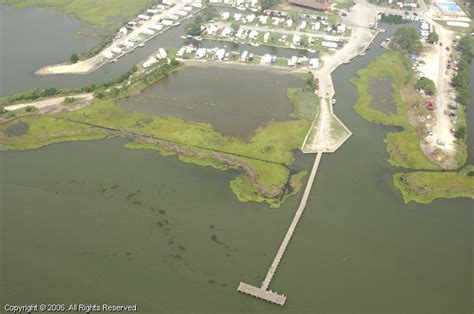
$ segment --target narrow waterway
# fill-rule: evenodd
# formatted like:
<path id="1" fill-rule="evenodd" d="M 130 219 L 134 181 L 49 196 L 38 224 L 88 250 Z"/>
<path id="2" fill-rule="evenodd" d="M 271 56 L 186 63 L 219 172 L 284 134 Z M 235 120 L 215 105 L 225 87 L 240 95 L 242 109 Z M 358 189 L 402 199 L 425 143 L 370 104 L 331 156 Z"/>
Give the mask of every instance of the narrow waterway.
<path id="1" fill-rule="evenodd" d="M 91 73 L 83 75 L 63 75 L 41 76 L 35 75 L 36 70 L 44 66 L 68 61 L 72 53 L 78 53 L 86 51 L 100 42 L 100 35 L 105 31 L 84 26 L 77 19 L 55 10 L 32 8 L 16 9 L 0 4 L 0 45 L 2 49 L 0 56 L 0 97 L 34 89 L 52 87 L 60 88 L 79 87 L 92 84 L 100 84 L 120 75 L 129 70 L 135 65 L 143 61 L 160 48 L 178 48 L 190 42 L 180 38 L 185 32 L 186 27 L 192 20 L 186 20 L 179 26 L 171 29 L 149 41 L 145 47 L 137 49 L 130 54 L 125 55 L 115 63 L 107 64 Z M 303 55 L 312 56 L 317 55 L 306 51 L 262 46 L 256 47 L 245 44 L 237 44 L 215 41 L 202 41 L 201 46 L 208 48 L 218 47 L 241 53 L 246 50 L 257 55 L 268 53 L 283 57 L 299 56 Z M 79 36 L 79 33 L 88 34 L 88 36 Z"/>
<path id="2" fill-rule="evenodd" d="M 236 293 L 236 287 L 241 280 L 255 285 L 261 282 L 299 202 L 301 194 L 290 198 L 279 210 L 255 203 L 238 203 L 228 184 L 236 174 L 184 163 L 173 157 L 163 157 L 153 151 L 132 151 L 123 148 L 124 140 L 114 140 L 56 144 L 32 151 L 0 153 L 0 255 L 0 303 L 86 303 L 137 304 L 143 313 L 223 312 L 356 313 L 472 313 L 473 244 L 473 201 L 468 199 L 439 200 L 427 205 L 403 204 L 400 194 L 390 183 L 396 169 L 389 166 L 383 140 L 388 128 L 366 122 L 353 112 L 356 91 L 348 81 L 361 68 L 383 52 L 379 45 L 384 36 L 392 36 L 390 31 L 376 40 L 367 55 L 339 68 L 334 74 L 337 103 L 335 111 L 354 134 L 337 153 L 324 155 L 308 207 L 270 288 L 288 296 L 287 304 L 282 308 Z M 296 167 L 309 169 L 315 156 L 296 154 Z"/>

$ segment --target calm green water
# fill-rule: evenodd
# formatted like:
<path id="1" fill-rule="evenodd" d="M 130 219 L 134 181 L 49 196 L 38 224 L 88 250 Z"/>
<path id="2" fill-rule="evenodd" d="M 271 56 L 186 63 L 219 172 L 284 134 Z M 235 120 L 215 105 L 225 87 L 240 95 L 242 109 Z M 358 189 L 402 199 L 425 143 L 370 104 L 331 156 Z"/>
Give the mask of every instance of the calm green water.
<path id="1" fill-rule="evenodd" d="M 281 70 L 269 71 L 264 71 L 260 69 L 236 68 L 217 66 L 199 67 L 188 67 L 184 70 L 173 74 L 154 84 L 138 94 L 120 102 L 122 106 L 129 110 L 143 112 L 149 114 L 175 116 L 188 120 L 208 123 L 212 123 L 215 129 L 227 135 L 242 137 L 248 139 L 253 135 L 256 130 L 271 120 L 278 121 L 291 120 L 290 115 L 293 111 L 293 107 L 287 96 L 288 87 L 302 87 L 304 82 L 301 77 Z"/>
<path id="2" fill-rule="evenodd" d="M 436 201 L 429 205 L 404 205 L 399 192 L 391 186 L 391 176 L 397 170 L 389 166 L 383 140 L 387 128 L 365 122 L 353 112 L 352 106 L 356 98 L 355 90 L 348 82 L 355 72 L 379 54 L 380 37 L 367 55 L 336 71 L 334 79 L 337 95 L 336 112 L 355 134 L 337 153 L 324 156 L 303 218 L 271 285 L 272 289 L 288 296 L 287 304 L 282 308 L 239 294 L 235 290 L 240 280 L 256 285 L 261 282 L 297 207 L 301 194 L 293 197 L 280 209 L 271 209 L 264 205 L 239 203 L 229 188 L 229 181 L 237 174 L 232 171 L 223 172 L 179 162 L 175 157 L 162 157 L 154 151 L 133 151 L 122 148 L 124 140 L 116 140 L 58 144 L 27 152 L 0 153 L 0 303 L 87 303 L 138 304 L 143 313 L 279 313 L 472 313 L 473 285 L 473 200 L 463 199 Z M 298 167 L 309 169 L 314 156 L 297 156 Z"/>

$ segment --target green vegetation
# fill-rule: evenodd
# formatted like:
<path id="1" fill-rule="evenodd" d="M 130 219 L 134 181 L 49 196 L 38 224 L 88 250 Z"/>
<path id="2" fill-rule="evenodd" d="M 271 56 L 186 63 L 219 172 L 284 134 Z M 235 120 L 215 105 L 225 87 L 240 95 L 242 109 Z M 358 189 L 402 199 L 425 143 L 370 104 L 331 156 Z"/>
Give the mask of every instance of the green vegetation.
<path id="1" fill-rule="evenodd" d="M 240 200 L 266 202 L 273 207 L 279 207 L 288 196 L 297 192 L 301 184 L 301 179 L 304 173 L 290 174 L 290 169 L 293 162 L 293 150 L 299 148 L 314 116 L 315 102 L 306 101 L 312 96 L 305 90 L 298 92 L 297 101 L 293 100 L 295 107 L 295 120 L 280 122 L 271 122 L 256 131 L 250 141 L 225 136 L 215 131 L 210 124 L 190 122 L 174 117 L 152 116 L 141 113 L 127 111 L 116 104 L 116 100 L 139 92 L 165 75 L 182 67 L 179 63 L 167 64 L 162 63 L 146 70 L 138 69 L 133 73 L 118 79 L 116 85 L 104 84 L 109 87 L 100 86 L 96 92 L 101 94 L 101 98 L 95 98 L 91 105 L 78 110 L 49 115 L 34 115 L 20 118 L 30 127 L 23 136 L 5 136 L 5 131 L 13 121 L 0 126 L 0 150 L 14 150 L 31 149 L 58 142 L 109 138 L 113 136 L 131 137 L 135 140 L 126 147 L 138 149 L 155 149 L 166 155 L 178 154 L 180 160 L 204 166 L 210 166 L 220 169 L 238 168 L 243 173 L 231 182 L 231 188 Z M 127 80 L 127 84 L 123 84 L 122 78 Z"/>
<path id="2" fill-rule="evenodd" d="M 382 14 L 381 17 L 381 21 L 382 23 L 393 24 L 402 24 L 407 22 L 405 21 L 404 21 L 401 15 L 386 14 Z"/>
<path id="3" fill-rule="evenodd" d="M 70 62 L 73 64 L 78 62 L 79 60 L 79 58 L 77 54 L 75 53 L 73 53 L 70 58 Z"/>
<path id="4" fill-rule="evenodd" d="M 408 27 L 402 27 L 398 28 L 395 34 L 391 43 L 391 48 L 399 49 L 405 52 L 410 53 L 415 52 L 419 53 L 423 49 L 420 41 L 418 32 L 415 28 L 407 26 Z"/>
<path id="5" fill-rule="evenodd" d="M 457 48 L 461 53 L 461 58 L 457 66 L 458 66 L 459 70 L 456 76 L 452 79 L 452 83 L 453 87 L 457 90 L 457 100 L 463 105 L 467 105 L 470 100 L 470 82 L 469 65 L 473 56 L 472 49 L 472 40 L 469 36 L 465 36 L 460 40 Z"/>
<path id="6" fill-rule="evenodd" d="M 433 32 L 430 32 L 428 36 L 427 41 L 428 42 L 432 44 L 437 43 L 439 41 L 439 37 L 437 33 L 435 31 L 431 31 Z"/>
<path id="7" fill-rule="evenodd" d="M 431 95 L 432 95 L 436 92 L 436 88 L 434 83 L 431 79 L 424 77 L 420 77 L 417 82 L 416 81 L 415 88 L 418 90 L 423 90 L 426 94 Z"/>
<path id="8" fill-rule="evenodd" d="M 287 95 L 292 104 L 294 105 L 295 109 L 293 116 L 299 119 L 304 119 L 312 121 L 319 112 L 319 99 L 314 93 L 314 92 L 305 88 L 289 88 L 287 94 Z"/>
<path id="9" fill-rule="evenodd" d="M 231 27 L 235 33 L 236 32 L 239 30 L 240 26 L 240 24 L 236 22 L 232 22 L 231 25 Z"/>
<path id="10" fill-rule="evenodd" d="M 430 162 L 421 150 L 418 130 L 410 124 L 408 117 L 408 106 L 414 104 L 406 101 L 406 95 L 412 93 L 414 87 L 413 78 L 410 74 L 410 65 L 405 54 L 399 51 L 391 51 L 382 55 L 363 69 L 358 71 L 358 78 L 351 80 L 357 89 L 359 96 L 355 109 L 361 116 L 370 121 L 387 125 L 401 126 L 404 130 L 400 132 L 388 132 L 385 141 L 390 157 L 389 161 L 393 166 L 419 170 L 423 169 L 438 170 L 439 167 Z M 434 171 L 428 172 L 396 173 L 393 178 L 393 183 L 402 193 L 405 202 L 415 201 L 421 203 L 428 203 L 437 198 L 474 197 L 474 166 L 470 166 L 459 172 L 448 172 Z M 397 114 L 385 114 L 370 107 L 373 98 L 368 94 L 368 86 L 371 81 L 388 77 L 392 77 L 393 99 L 397 107 Z M 459 147 L 458 152 L 458 164 L 463 164 L 465 160 L 465 147 Z M 465 127 L 460 127 L 456 133 L 456 138 L 465 138 Z M 415 106 L 420 105 L 415 102 Z"/>
<path id="11" fill-rule="evenodd" d="M 458 172 L 424 172 L 398 173 L 393 176 L 393 183 L 401 192 L 405 203 L 413 201 L 425 204 L 439 198 L 452 198 L 463 197 L 474 198 L 474 166 L 469 166 Z"/>
<path id="12" fill-rule="evenodd" d="M 259 0 L 259 2 L 261 6 L 262 10 L 265 10 L 270 8 L 280 3 L 282 1 L 280 0 Z"/>
<path id="13" fill-rule="evenodd" d="M 354 107 L 357 113 L 367 120 L 372 122 L 386 125 L 399 126 L 405 129 L 401 132 L 392 132 L 388 133 L 385 141 L 390 156 L 389 161 L 393 166 L 415 169 L 439 169 L 439 167 L 432 163 L 424 154 L 419 145 L 420 140 L 418 132 L 410 123 L 408 119 L 408 104 L 403 101 L 401 91 L 411 84 L 413 88 L 409 71 L 408 61 L 404 55 L 397 51 L 389 51 L 378 58 L 369 64 L 364 68 L 358 71 L 358 77 L 350 81 L 356 86 L 359 97 Z M 384 113 L 371 107 L 373 97 L 368 94 L 368 85 L 374 80 L 379 80 L 385 78 L 392 78 L 393 100 L 397 108 L 397 113 Z"/>
<path id="14" fill-rule="evenodd" d="M 202 25 L 198 23 L 194 22 L 191 22 L 186 28 L 186 34 L 192 36 L 198 36 L 202 34 L 203 30 Z"/>
<path id="15" fill-rule="evenodd" d="M 76 0 L 72 1 L 68 0 L 0 0 L 0 4 L 15 5 L 16 7 L 39 6 L 54 8 L 72 15 L 96 27 L 105 28 L 113 30 L 137 15 L 143 10 L 149 7 L 157 1 L 153 0 L 103 0 L 99 1 L 95 0 Z"/>

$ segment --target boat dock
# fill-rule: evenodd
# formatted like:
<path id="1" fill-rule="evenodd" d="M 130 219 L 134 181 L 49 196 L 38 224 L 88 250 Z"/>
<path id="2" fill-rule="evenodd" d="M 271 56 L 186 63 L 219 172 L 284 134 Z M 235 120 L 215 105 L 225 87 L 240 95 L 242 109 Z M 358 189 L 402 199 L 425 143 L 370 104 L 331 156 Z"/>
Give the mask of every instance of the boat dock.
<path id="1" fill-rule="evenodd" d="M 313 165 L 302 199 L 293 219 L 283 240 L 272 263 L 269 268 L 260 288 L 241 282 L 240 283 L 237 289 L 238 291 L 257 298 L 282 306 L 285 304 L 286 298 L 284 295 L 268 290 L 270 284 L 273 277 L 276 272 L 282 258 L 294 233 L 305 208 L 319 165 L 323 152 L 318 152 Z"/>

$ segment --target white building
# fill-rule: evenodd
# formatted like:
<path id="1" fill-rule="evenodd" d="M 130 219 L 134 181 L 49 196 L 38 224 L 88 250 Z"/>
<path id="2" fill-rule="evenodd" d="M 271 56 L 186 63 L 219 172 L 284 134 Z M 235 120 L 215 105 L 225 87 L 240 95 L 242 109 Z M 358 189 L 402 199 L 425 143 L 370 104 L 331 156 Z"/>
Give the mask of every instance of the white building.
<path id="1" fill-rule="evenodd" d="M 161 21 L 162 24 L 166 26 L 170 26 L 174 24 L 174 22 L 170 20 L 165 19 Z"/>
<path id="2" fill-rule="evenodd" d="M 206 55 L 206 48 L 200 48 L 196 50 L 195 58 L 200 59 L 200 58 L 204 58 Z"/>
<path id="3" fill-rule="evenodd" d="M 228 12 L 224 12 L 221 14 L 221 18 L 224 20 L 226 20 L 230 17 L 230 13 Z"/>
<path id="4" fill-rule="evenodd" d="M 323 37 L 325 41 L 338 42 L 342 41 L 341 40 L 341 38 L 337 36 L 326 35 Z"/>
<path id="5" fill-rule="evenodd" d="M 231 28 L 227 27 L 225 27 L 222 31 L 220 36 L 223 37 L 229 37 L 233 30 Z"/>
<path id="6" fill-rule="evenodd" d="M 218 49 L 216 52 L 215 57 L 216 55 L 217 60 L 221 61 L 224 58 L 225 54 L 225 49 Z"/>
<path id="7" fill-rule="evenodd" d="M 146 15 L 138 15 L 138 19 L 143 20 L 141 21 L 146 21 L 150 20 L 150 16 Z"/>
<path id="8" fill-rule="evenodd" d="M 166 53 L 165 49 L 161 48 L 159 48 L 158 53 L 159 54 L 162 59 L 163 57 L 163 59 L 167 57 L 167 53 Z"/>
<path id="9" fill-rule="evenodd" d="M 319 59 L 317 58 L 311 58 L 309 61 L 309 68 L 314 69 L 320 68 L 319 67 Z"/>
<path id="10" fill-rule="evenodd" d="M 118 54 L 122 53 L 122 49 L 118 47 L 115 47 L 111 49 L 112 52 L 116 54 Z"/>
<path id="11" fill-rule="evenodd" d="M 293 37 L 292 43 L 296 45 L 299 45 L 300 43 L 301 37 L 299 35 L 295 34 Z"/>
<path id="12" fill-rule="evenodd" d="M 108 51 L 104 51 L 102 54 L 102 56 L 106 58 L 107 59 L 112 59 L 114 56 L 112 52 Z"/>
<path id="13" fill-rule="evenodd" d="M 345 24 L 341 24 L 337 26 L 337 32 L 340 33 L 344 33 L 346 30 L 346 26 Z"/>
<path id="14" fill-rule="evenodd" d="M 159 10 L 153 9 L 148 9 L 147 12 L 147 14 L 151 15 L 155 15 L 155 14 L 159 13 Z"/>
<path id="15" fill-rule="evenodd" d="M 163 29 L 163 25 L 159 24 L 155 24 L 155 25 L 150 26 L 150 28 L 155 30 L 157 31 L 161 31 Z"/>
<path id="16" fill-rule="evenodd" d="M 268 20 L 268 16 L 262 15 L 261 15 L 257 18 L 259 19 L 259 23 L 262 24 L 267 24 Z"/>
<path id="17" fill-rule="evenodd" d="M 158 62 L 156 58 L 155 57 L 151 57 L 151 58 L 147 60 L 143 63 L 143 67 L 146 68 L 147 68 L 154 64 Z"/>
<path id="18" fill-rule="evenodd" d="M 292 19 L 288 19 L 286 22 L 286 26 L 288 27 L 292 27 L 293 23 L 293 20 Z"/>
<path id="19" fill-rule="evenodd" d="M 261 57 L 260 64 L 265 65 L 269 65 L 271 63 L 272 59 L 272 55 L 268 54 L 265 54 Z"/>
<path id="20" fill-rule="evenodd" d="M 322 41 L 321 45 L 323 46 L 321 47 L 330 48 L 337 48 L 338 46 L 339 45 L 335 42 L 326 41 Z"/>
<path id="21" fill-rule="evenodd" d="M 241 56 L 240 58 L 240 62 L 241 61 L 245 62 L 247 60 L 248 52 L 249 51 L 244 51 Z"/>
<path id="22" fill-rule="evenodd" d="M 301 29 L 301 30 L 306 28 L 307 27 L 307 23 L 304 19 L 299 26 L 298 28 Z"/>
<path id="23" fill-rule="evenodd" d="M 266 32 L 264 35 L 263 39 L 266 44 L 270 38 L 270 32 Z"/>
<path id="24" fill-rule="evenodd" d="M 123 27 L 119 29 L 119 33 L 123 35 L 127 35 L 128 33 L 128 31 L 126 27 Z"/>
<path id="25" fill-rule="evenodd" d="M 256 38 L 257 40 L 258 32 L 254 30 L 253 30 L 249 33 L 249 37 L 248 35 L 249 39 L 255 40 Z"/>
<path id="26" fill-rule="evenodd" d="M 252 23 L 255 19 L 256 18 L 255 14 L 250 14 L 246 16 L 246 19 L 248 23 Z"/>
<path id="27" fill-rule="evenodd" d="M 242 14 L 238 13 L 234 13 L 233 17 L 234 19 L 234 20 L 238 21 L 242 18 Z"/>
<path id="28" fill-rule="evenodd" d="M 292 56 L 289 60 L 288 58 L 288 66 L 295 66 L 298 58 L 296 56 Z"/>
<path id="29" fill-rule="evenodd" d="M 207 31 L 208 35 L 212 36 L 213 35 L 217 32 L 219 28 L 216 25 L 212 24 L 211 24 L 208 29 Z"/>

